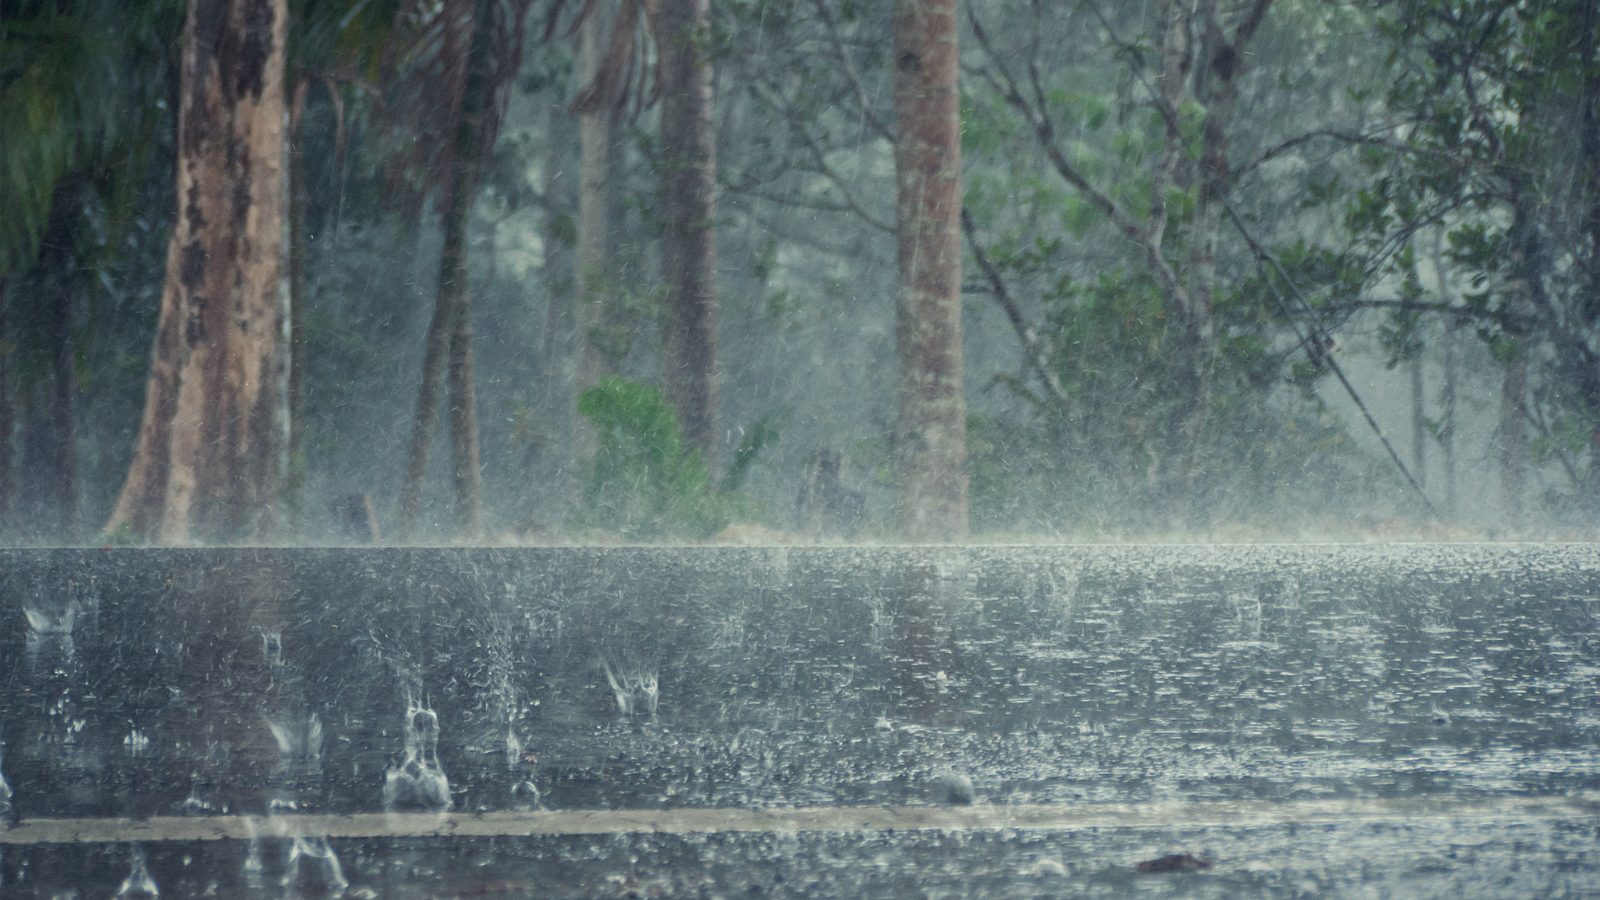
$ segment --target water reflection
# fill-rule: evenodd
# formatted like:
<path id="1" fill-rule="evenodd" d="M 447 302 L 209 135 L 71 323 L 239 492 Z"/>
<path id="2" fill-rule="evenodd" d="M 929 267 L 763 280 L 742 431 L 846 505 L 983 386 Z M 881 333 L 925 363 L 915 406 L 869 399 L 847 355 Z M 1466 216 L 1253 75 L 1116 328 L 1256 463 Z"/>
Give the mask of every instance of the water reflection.
<path id="1" fill-rule="evenodd" d="M 122 881 L 114 894 L 114 898 L 158 898 L 161 892 L 149 871 L 144 848 L 134 844 L 130 849 L 131 867 L 129 873 Z"/>

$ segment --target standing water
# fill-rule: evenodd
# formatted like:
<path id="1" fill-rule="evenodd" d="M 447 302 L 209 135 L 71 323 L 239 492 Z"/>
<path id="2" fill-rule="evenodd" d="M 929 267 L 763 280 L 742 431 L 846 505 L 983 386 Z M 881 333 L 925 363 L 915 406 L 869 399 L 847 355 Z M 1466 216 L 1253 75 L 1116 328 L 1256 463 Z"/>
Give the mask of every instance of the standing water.
<path id="1" fill-rule="evenodd" d="M 0 834 L 0 885 L 19 896 L 107 896 L 148 883 L 173 896 L 426 896 L 498 893 L 546 896 L 883 895 L 1360 894 L 1522 896 L 1600 891 L 1593 847 L 1600 807 L 1600 548 L 1586 545 L 1351 546 L 0 551 L 0 678 L 0 729 L 12 816 Z"/>

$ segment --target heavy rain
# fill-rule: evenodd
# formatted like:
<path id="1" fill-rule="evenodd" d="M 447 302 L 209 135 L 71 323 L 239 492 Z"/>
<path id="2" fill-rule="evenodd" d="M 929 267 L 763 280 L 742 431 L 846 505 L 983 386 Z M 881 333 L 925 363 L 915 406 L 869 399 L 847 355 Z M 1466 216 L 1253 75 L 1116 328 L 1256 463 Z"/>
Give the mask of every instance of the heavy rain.
<path id="1" fill-rule="evenodd" d="M 0 895 L 24 897 L 486 897 L 1575 896 L 1600 887 L 1600 3 L 1569 0 L 0 0 Z"/>

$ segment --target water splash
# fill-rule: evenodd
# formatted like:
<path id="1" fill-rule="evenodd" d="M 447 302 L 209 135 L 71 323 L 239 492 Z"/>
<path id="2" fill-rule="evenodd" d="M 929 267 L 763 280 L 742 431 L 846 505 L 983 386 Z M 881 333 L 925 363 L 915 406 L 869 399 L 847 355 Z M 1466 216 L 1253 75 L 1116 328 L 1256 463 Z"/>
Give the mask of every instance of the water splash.
<path id="1" fill-rule="evenodd" d="M 511 788 L 512 804 L 514 808 L 527 810 L 542 808 L 542 793 L 531 777 L 519 782 Z"/>
<path id="2" fill-rule="evenodd" d="M 264 866 L 260 850 L 260 837 L 256 828 L 254 819 L 246 816 L 243 820 L 247 835 L 247 847 L 246 856 L 242 866 L 246 884 L 255 890 L 261 890 Z"/>
<path id="3" fill-rule="evenodd" d="M 179 808 L 181 813 L 185 815 L 208 815 L 218 811 L 215 806 L 200 795 L 200 778 L 198 773 L 191 773 L 191 789 L 187 797 L 181 803 Z"/>
<path id="4" fill-rule="evenodd" d="M 151 740 L 147 734 L 135 726 L 132 726 L 123 741 L 124 748 L 131 756 L 141 756 L 150 750 Z"/>
<path id="5" fill-rule="evenodd" d="M 934 803 L 945 805 L 972 805 L 975 800 L 975 791 L 971 777 L 959 772 L 947 770 L 935 773 L 929 782 L 929 794 Z"/>
<path id="6" fill-rule="evenodd" d="M 284 666 L 282 632 L 277 630 L 260 629 L 263 646 L 263 655 L 273 670 Z"/>
<path id="7" fill-rule="evenodd" d="M 508 769 L 514 769 L 525 762 L 525 755 L 529 752 L 523 739 L 517 734 L 512 726 L 508 725 L 504 737 L 504 743 L 503 747 L 505 764 Z"/>
<path id="8" fill-rule="evenodd" d="M 35 635 L 70 635 L 75 627 L 80 608 L 76 600 L 68 602 L 62 609 L 53 611 L 33 604 L 24 608 L 24 614 L 30 628 Z"/>
<path id="9" fill-rule="evenodd" d="M 145 852 L 141 846 L 133 845 L 131 852 L 131 868 L 129 874 L 121 883 L 113 898 L 154 898 L 160 895 L 159 888 L 149 872 Z"/>
<path id="10" fill-rule="evenodd" d="M 657 711 L 659 699 L 658 677 L 654 671 L 642 668 L 623 668 L 620 674 L 613 669 L 609 661 L 602 661 L 602 666 L 621 715 L 625 717 L 640 716 L 653 716 Z"/>
<path id="11" fill-rule="evenodd" d="M 11 803 L 13 792 L 4 775 L 3 769 L 4 755 L 0 751 L 0 823 L 9 817 L 12 808 Z"/>
<path id="12" fill-rule="evenodd" d="M 56 610 L 31 605 L 24 608 L 24 615 L 28 625 L 24 654 L 30 670 L 36 673 L 48 669 L 60 676 L 70 675 L 77 666 L 77 657 L 73 634 L 79 615 L 79 605 L 75 600 Z"/>
<path id="13" fill-rule="evenodd" d="M 323 727 L 319 715 L 312 712 L 305 720 L 287 716 L 277 719 L 268 718 L 267 723 L 280 753 L 280 768 L 287 769 L 301 767 L 314 769 L 320 765 L 323 742 Z"/>
<path id="14" fill-rule="evenodd" d="M 280 884 L 286 887 L 299 880 L 301 873 L 301 860 L 308 858 L 319 862 L 323 884 L 337 891 L 343 891 L 349 887 L 338 858 L 326 837 L 297 835 L 293 837 L 288 855 L 287 868 Z"/>
<path id="15" fill-rule="evenodd" d="M 405 744 L 402 761 L 386 770 L 383 797 L 386 810 L 404 808 L 443 811 L 452 807 L 448 779 L 438 762 L 437 749 L 439 726 L 436 713 L 424 703 L 419 702 L 408 690 L 405 726 Z"/>

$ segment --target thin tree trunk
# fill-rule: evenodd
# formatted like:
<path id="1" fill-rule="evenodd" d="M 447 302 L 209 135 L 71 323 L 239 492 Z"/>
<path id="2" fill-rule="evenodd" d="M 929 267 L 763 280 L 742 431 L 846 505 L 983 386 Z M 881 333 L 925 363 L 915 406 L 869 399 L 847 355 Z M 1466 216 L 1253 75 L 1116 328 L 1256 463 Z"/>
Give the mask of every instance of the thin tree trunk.
<path id="1" fill-rule="evenodd" d="M 1179 307 L 1181 330 L 1177 352 L 1181 372 L 1176 413 L 1169 425 L 1169 489 L 1180 512 L 1187 518 L 1194 518 L 1194 486 L 1200 476 L 1216 366 L 1217 347 L 1214 306 L 1218 283 L 1216 259 L 1223 210 L 1233 186 L 1229 142 L 1247 47 L 1263 21 L 1273 0 L 1252 0 L 1230 32 L 1224 28 L 1216 0 L 1201 0 L 1191 23 L 1199 48 L 1193 69 L 1194 97 L 1204 107 L 1199 164 L 1190 170 L 1195 178 L 1195 207 L 1186 232 L 1188 305 Z"/>
<path id="2" fill-rule="evenodd" d="M 493 0 L 477 0 L 462 107 L 454 140 L 454 160 L 442 214 L 443 242 L 435 309 L 427 335 L 423 371 L 402 493 L 398 530 L 401 541 L 412 538 L 420 511 L 421 492 L 437 419 L 439 395 L 446 382 L 450 393 L 450 433 L 452 452 L 452 480 L 458 529 L 462 537 L 476 537 L 481 529 L 481 470 L 473 368 L 469 270 L 470 217 L 484 162 L 487 118 L 491 101 L 490 42 L 493 26 Z"/>
<path id="3" fill-rule="evenodd" d="M 1419 353 L 1409 364 L 1409 370 L 1411 394 L 1412 444 L 1412 471 L 1420 487 L 1427 487 L 1427 446 L 1428 434 L 1426 412 L 1424 362 Z"/>
<path id="4" fill-rule="evenodd" d="M 604 348 L 612 262 L 611 218 L 613 186 L 612 156 L 617 113 L 613 98 L 602 97 L 596 105 L 579 112 L 579 193 L 576 259 L 575 358 L 574 398 L 568 400 L 572 413 L 576 411 L 575 398 L 599 383 L 610 367 Z M 611 25 L 611 4 L 600 0 L 581 24 L 577 80 L 580 90 L 594 82 L 602 64 L 606 39 Z M 595 431 L 587 420 L 576 417 L 573 448 L 574 475 L 586 471 L 591 464 L 597 448 Z M 574 490 L 569 498 L 575 501 L 578 493 Z"/>
<path id="5" fill-rule="evenodd" d="M 961 335 L 961 265 L 960 220 L 962 185 L 960 163 L 957 23 L 955 0 L 897 0 L 894 10 L 894 101 L 896 117 L 897 233 L 896 347 L 898 364 L 897 411 L 894 447 L 902 535 L 911 540 L 956 540 L 965 536 L 968 528 L 965 413 Z"/>
<path id="6" fill-rule="evenodd" d="M 1498 418 L 1499 432 L 1501 509 L 1506 522 L 1514 527 L 1521 524 L 1523 518 L 1528 444 L 1523 409 L 1527 391 L 1528 362 L 1525 344 L 1519 338 L 1503 368 Z"/>
<path id="7" fill-rule="evenodd" d="M 574 326 L 576 285 L 573 250 L 576 203 L 574 171 L 578 156 L 576 123 L 563 102 L 553 102 L 547 112 L 544 170 L 545 212 L 542 237 L 543 249 L 542 274 L 547 295 L 541 332 L 541 398 L 539 414 L 544 423 L 544 445 L 539 448 L 540 474 L 537 499 L 546 524 L 554 524 L 564 503 L 558 486 L 573 484 L 575 408 L 573 404 Z"/>
<path id="8" fill-rule="evenodd" d="M 1427 484 L 1428 437 L 1424 350 L 1427 346 L 1427 334 L 1422 323 L 1416 323 L 1416 352 L 1409 361 L 1408 370 L 1411 398 L 1411 426 L 1412 472 L 1419 488 L 1425 488 Z M 1407 256 L 1405 297 L 1421 296 L 1422 290 L 1414 243 L 1408 242 L 1407 249 L 1411 251 Z"/>
<path id="9" fill-rule="evenodd" d="M 1441 460 L 1445 482 L 1445 510 L 1449 516 L 1454 517 L 1457 511 L 1457 489 L 1458 473 L 1455 442 L 1457 423 L 1457 360 L 1456 335 L 1454 327 L 1447 327 L 1443 338 L 1443 375 L 1444 381 L 1441 398 L 1441 425 L 1440 430 Z"/>
<path id="10" fill-rule="evenodd" d="M 1509 346 L 1504 361 L 1498 417 L 1500 444 L 1500 479 L 1502 512 L 1507 522 L 1514 527 L 1522 524 L 1525 508 L 1528 442 L 1525 406 L 1528 392 L 1529 362 L 1529 341 L 1526 334 L 1510 325 L 1529 310 L 1546 307 L 1540 295 L 1542 284 L 1538 261 L 1539 256 L 1535 199 L 1525 184 L 1516 179 L 1511 189 L 1512 219 L 1508 232 L 1511 256 L 1511 277 L 1508 286 L 1508 314 L 1504 337 Z"/>
<path id="11" fill-rule="evenodd" d="M 304 528 L 304 487 L 306 474 L 305 437 L 306 394 L 304 316 L 308 299 L 305 267 L 307 250 L 307 188 L 305 184 L 306 164 L 298 134 L 308 83 L 302 81 L 296 86 L 290 119 L 288 263 L 289 345 L 287 462 L 284 485 L 285 523 L 290 534 L 297 534 Z"/>
<path id="12" fill-rule="evenodd" d="M 68 278 L 57 281 L 58 292 L 51 315 L 52 372 L 50 402 L 50 495 L 51 517 L 55 540 L 71 544 L 78 539 L 79 517 L 78 454 L 75 423 L 75 403 L 78 390 L 76 350 L 72 332 L 73 314 L 73 287 Z"/>
<path id="13" fill-rule="evenodd" d="M 1442 378 L 1439 437 L 1443 472 L 1445 513 L 1453 519 L 1457 512 L 1457 483 L 1458 475 L 1455 448 L 1457 421 L 1457 336 L 1454 324 L 1446 320 L 1442 333 Z M 1443 230 L 1435 231 L 1432 252 L 1432 261 L 1441 301 L 1448 304 L 1452 302 L 1453 290 L 1444 261 L 1444 239 Z"/>
<path id="14" fill-rule="evenodd" d="M 284 315 L 280 274 L 284 204 L 284 70 L 287 0 L 190 0 L 185 21 L 179 106 L 177 208 L 138 448 L 106 531 L 172 545 L 193 540 L 251 540 L 265 533 L 281 483 L 281 436 L 276 428 L 284 403 L 278 342 Z"/>
<path id="15" fill-rule="evenodd" d="M 78 217 L 77 187 L 70 178 L 57 188 L 41 248 L 43 279 L 41 290 L 44 336 L 49 355 L 49 375 L 43 399 L 44 410 L 35 423 L 38 452 L 27 468 L 39 496 L 36 525 L 47 540 L 69 544 L 78 537 L 78 457 L 75 430 L 75 401 L 78 386 L 75 345 L 73 335 L 76 258 L 73 249 L 73 230 Z"/>
<path id="16" fill-rule="evenodd" d="M 395 529 L 395 538 L 403 543 L 413 538 L 420 516 L 423 487 L 445 382 L 445 369 L 454 328 L 454 307 L 447 302 L 442 291 L 437 298 L 426 336 L 422 373 L 414 415 Z"/>
<path id="17" fill-rule="evenodd" d="M 470 302 L 470 295 L 464 287 L 455 318 L 455 327 L 452 334 L 448 372 L 450 384 L 451 406 L 452 483 L 454 490 L 457 529 L 462 537 L 473 538 L 480 536 L 482 531 L 482 486 L 480 440 L 476 402 Z M 462 279 L 466 278 L 464 253 Z"/>
<path id="18" fill-rule="evenodd" d="M 712 124 L 712 82 L 709 55 L 709 0 L 664 0 L 661 7 L 663 92 L 661 122 L 664 228 L 662 243 L 663 278 L 667 289 L 667 318 L 663 357 L 664 393 L 678 413 L 688 443 L 700 451 L 714 472 L 719 442 L 717 423 L 717 322 L 715 226 L 716 204 L 715 155 Z"/>
<path id="19" fill-rule="evenodd" d="M 1584 78 L 1578 100 L 1579 141 L 1576 189 L 1580 214 L 1580 232 L 1585 242 L 1583 254 L 1587 279 L 1580 289 L 1587 293 L 1588 324 L 1591 329 L 1600 324 L 1600 259 L 1600 3 L 1584 3 L 1577 58 L 1583 62 Z M 1585 413 L 1589 418 L 1589 438 L 1585 482 L 1581 487 L 1591 515 L 1600 514 L 1600 373 L 1593 364 L 1585 367 L 1586 377 L 1582 379 Z"/>
<path id="20" fill-rule="evenodd" d="M 0 541 L 13 535 L 13 515 L 16 509 L 16 483 L 14 477 L 15 442 L 15 406 L 11 375 L 14 357 L 8 326 L 8 306 L 6 278 L 0 275 Z"/>

